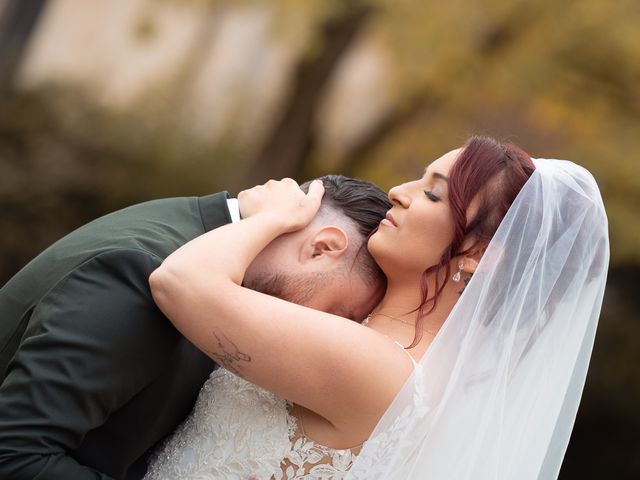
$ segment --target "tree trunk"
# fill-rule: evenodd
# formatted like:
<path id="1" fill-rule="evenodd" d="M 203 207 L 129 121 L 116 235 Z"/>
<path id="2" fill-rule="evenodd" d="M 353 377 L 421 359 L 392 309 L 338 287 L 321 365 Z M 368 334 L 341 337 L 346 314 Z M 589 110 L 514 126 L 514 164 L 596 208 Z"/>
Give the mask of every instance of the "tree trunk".
<path id="1" fill-rule="evenodd" d="M 48 0 L 6 0 L 5 6 L 0 9 L 0 90 L 11 88 L 25 51 L 37 23 Z"/>
<path id="2" fill-rule="evenodd" d="M 341 9 L 337 16 L 328 19 L 322 28 L 321 42 L 322 48 L 317 55 L 303 59 L 296 70 L 290 95 L 285 102 L 282 115 L 261 149 L 249 166 L 243 187 L 251 186 L 265 181 L 270 178 L 279 178 L 287 176 L 297 177 L 303 172 L 304 164 L 314 144 L 314 120 L 330 79 L 339 61 L 348 50 L 374 9 L 371 5 L 354 0 L 349 8 Z"/>
<path id="3" fill-rule="evenodd" d="M 414 121 L 418 116 L 432 114 L 447 101 L 447 92 L 436 92 L 428 85 L 424 85 L 413 96 L 412 100 L 405 103 L 384 117 L 372 131 L 361 139 L 344 155 L 339 164 L 341 173 L 352 176 L 357 175 L 359 170 L 367 163 L 372 152 L 397 131 Z M 499 24 L 494 25 L 489 28 L 477 39 L 476 48 L 476 55 L 483 58 L 487 61 L 498 58 L 502 54 L 537 24 L 541 16 L 540 8 L 535 5 L 529 5 L 526 9 L 521 7 L 517 8 Z M 465 60 L 447 72 L 441 72 L 439 78 L 459 78 L 465 75 L 467 65 Z"/>
<path id="4" fill-rule="evenodd" d="M 341 173 L 348 176 L 358 176 L 358 172 L 368 161 L 372 152 L 382 143 L 394 133 L 414 121 L 416 117 L 434 113 L 443 103 L 444 97 L 431 92 L 427 87 L 423 92 L 413 96 L 411 101 L 404 103 L 402 107 L 396 109 L 383 118 L 370 133 L 365 136 L 343 156 L 339 163 Z"/>

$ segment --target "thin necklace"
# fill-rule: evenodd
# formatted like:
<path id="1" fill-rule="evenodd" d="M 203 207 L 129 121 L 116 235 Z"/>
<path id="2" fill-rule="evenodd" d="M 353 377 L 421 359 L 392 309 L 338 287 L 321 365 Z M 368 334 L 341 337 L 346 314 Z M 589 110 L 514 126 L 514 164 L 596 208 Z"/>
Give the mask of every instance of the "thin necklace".
<path id="1" fill-rule="evenodd" d="M 411 322 L 380 312 L 371 312 L 362 323 L 364 326 L 368 325 L 370 319 L 376 316 L 381 316 L 386 317 L 390 319 L 398 321 L 405 324 L 413 326 L 415 329 L 415 324 Z M 434 332 L 424 328 L 422 328 L 423 331 L 430 334 L 430 335 L 435 336 L 437 332 Z"/>

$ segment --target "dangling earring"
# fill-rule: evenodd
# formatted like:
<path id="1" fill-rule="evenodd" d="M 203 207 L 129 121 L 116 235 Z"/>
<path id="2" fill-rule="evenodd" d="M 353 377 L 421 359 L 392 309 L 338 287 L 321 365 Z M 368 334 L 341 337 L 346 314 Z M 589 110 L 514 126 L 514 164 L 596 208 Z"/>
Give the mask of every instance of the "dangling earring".
<path id="1" fill-rule="evenodd" d="M 460 282 L 461 278 L 461 273 L 464 267 L 464 263 L 462 262 L 461 261 L 458 265 L 458 271 L 453 274 L 451 278 L 453 282 L 457 282 L 456 283 Z"/>

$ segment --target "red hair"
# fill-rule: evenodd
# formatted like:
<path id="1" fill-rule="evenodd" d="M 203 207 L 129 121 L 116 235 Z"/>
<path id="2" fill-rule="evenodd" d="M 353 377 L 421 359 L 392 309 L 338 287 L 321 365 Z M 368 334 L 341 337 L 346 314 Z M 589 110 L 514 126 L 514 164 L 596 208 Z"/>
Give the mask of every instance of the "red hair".
<path id="1" fill-rule="evenodd" d="M 517 195 L 535 169 L 533 162 L 528 154 L 518 147 L 510 143 L 503 143 L 489 137 L 473 136 L 466 143 L 449 173 L 448 191 L 450 210 L 454 225 L 454 233 L 452 241 L 445 249 L 438 263 L 426 269 L 421 276 L 421 303 L 419 307 L 414 340 L 409 348 L 415 346 L 421 338 L 423 318 L 435 309 L 439 298 L 451 275 L 450 262 L 454 257 L 471 253 L 488 244 Z M 467 212 L 471 203 L 477 197 L 479 201 L 479 207 L 473 218 L 467 219 Z M 427 279 L 432 276 L 435 278 L 435 292 L 430 298 Z M 472 243 L 463 250 L 463 243 L 467 239 Z"/>

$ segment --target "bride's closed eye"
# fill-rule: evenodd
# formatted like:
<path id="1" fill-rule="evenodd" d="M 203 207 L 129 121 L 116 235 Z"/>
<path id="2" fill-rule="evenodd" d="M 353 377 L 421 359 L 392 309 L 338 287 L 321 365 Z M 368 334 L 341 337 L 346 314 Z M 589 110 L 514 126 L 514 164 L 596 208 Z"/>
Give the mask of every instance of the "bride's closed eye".
<path id="1" fill-rule="evenodd" d="M 427 198 L 432 201 L 435 202 L 440 201 L 441 199 L 440 197 L 436 195 L 431 191 L 429 191 L 425 190 L 424 192 Z"/>

